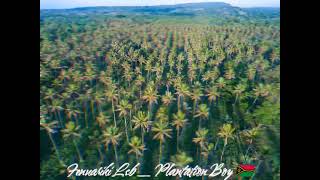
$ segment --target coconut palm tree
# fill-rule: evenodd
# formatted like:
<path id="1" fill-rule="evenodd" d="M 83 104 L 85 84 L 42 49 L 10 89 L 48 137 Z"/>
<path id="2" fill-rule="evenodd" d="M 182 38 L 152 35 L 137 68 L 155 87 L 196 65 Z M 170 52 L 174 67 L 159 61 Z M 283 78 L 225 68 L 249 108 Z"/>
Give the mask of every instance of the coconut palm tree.
<path id="1" fill-rule="evenodd" d="M 166 91 L 165 95 L 162 96 L 162 100 L 163 104 L 167 106 L 172 103 L 172 101 L 176 100 L 175 99 L 171 92 L 170 91 Z"/>
<path id="2" fill-rule="evenodd" d="M 232 67 L 227 69 L 225 74 L 224 77 L 228 80 L 234 79 L 235 77 L 235 73 L 233 68 Z"/>
<path id="3" fill-rule="evenodd" d="M 204 143 L 204 145 L 202 149 L 202 152 L 199 153 L 204 157 L 204 160 L 207 160 L 209 155 L 214 149 L 214 144 L 212 143 L 206 143 L 208 142 Z"/>
<path id="4" fill-rule="evenodd" d="M 78 114 L 80 114 L 80 112 L 74 104 L 66 104 L 66 108 L 65 109 L 67 116 L 71 121 L 73 116 L 74 120 L 75 118 L 76 126 L 80 125 L 78 119 Z"/>
<path id="5" fill-rule="evenodd" d="M 199 117 L 199 125 L 198 129 L 200 130 L 201 126 L 201 120 L 207 119 L 209 115 L 209 109 L 206 104 L 200 104 L 198 108 L 194 117 L 197 117 L 195 118 Z"/>
<path id="6" fill-rule="evenodd" d="M 183 104 L 183 98 L 190 95 L 189 89 L 188 85 L 184 83 L 181 83 L 176 85 L 176 91 L 178 91 L 174 94 L 177 94 L 178 98 L 177 96 L 177 100 L 178 110 L 181 110 L 180 105 Z"/>
<path id="7" fill-rule="evenodd" d="M 153 103 L 157 103 L 157 97 L 158 99 L 157 91 L 154 89 L 153 84 L 152 82 L 146 89 L 143 96 L 142 97 L 143 100 L 147 102 L 148 102 L 148 108 L 149 120 L 151 120 L 152 114 L 152 105 Z"/>
<path id="8" fill-rule="evenodd" d="M 75 147 L 78 154 L 78 155 L 80 162 L 83 162 L 83 159 L 77 144 L 77 139 L 78 141 L 81 136 L 79 132 L 80 128 L 80 126 L 76 126 L 74 122 L 73 121 L 69 121 L 66 125 L 66 128 L 62 130 L 61 130 L 63 134 L 63 139 L 64 137 L 67 141 L 68 140 L 70 139 L 73 143 Z"/>
<path id="9" fill-rule="evenodd" d="M 193 115 L 194 115 L 197 104 L 197 102 L 201 100 L 201 98 L 203 95 L 202 91 L 200 87 L 195 87 L 193 90 L 193 91 L 190 96 L 194 103 L 193 104 Z"/>
<path id="10" fill-rule="evenodd" d="M 234 93 L 236 97 L 234 102 L 233 105 L 235 105 L 238 99 L 243 93 L 246 89 L 246 86 L 243 84 L 240 84 L 236 85 L 236 86 L 233 91 L 233 95 Z"/>
<path id="11" fill-rule="evenodd" d="M 56 94 L 55 90 L 52 88 L 48 88 L 47 90 L 46 88 L 44 99 L 47 99 L 51 101 L 55 98 Z"/>
<path id="12" fill-rule="evenodd" d="M 260 128 L 260 126 L 247 130 L 243 130 L 241 133 L 241 134 L 244 138 L 245 139 L 247 144 L 248 144 L 248 148 L 247 149 L 244 157 L 247 158 L 249 151 L 252 146 L 253 142 L 253 140 L 257 138 L 259 134 Z"/>
<path id="13" fill-rule="evenodd" d="M 175 164 L 176 167 L 180 169 L 181 169 L 188 165 L 188 164 L 193 162 L 193 161 L 192 157 L 190 157 L 184 152 L 177 152 L 179 153 L 173 156 L 171 156 L 170 161 Z M 179 177 L 177 174 L 176 179 L 179 179 Z"/>
<path id="14" fill-rule="evenodd" d="M 247 76 L 249 80 L 254 80 L 257 69 L 256 68 L 254 65 L 249 64 L 248 67 L 247 72 Z"/>
<path id="15" fill-rule="evenodd" d="M 100 112 L 96 118 L 96 121 L 100 128 L 103 129 L 105 128 L 106 123 L 109 123 L 110 121 L 110 117 L 105 115 L 103 114 L 105 113 Z"/>
<path id="16" fill-rule="evenodd" d="M 114 126 L 117 127 L 115 112 L 115 103 L 118 99 L 118 95 L 116 87 L 114 84 L 111 84 L 107 90 L 105 91 L 105 95 L 108 101 L 111 101 L 112 111 L 113 112 Z"/>
<path id="17" fill-rule="evenodd" d="M 141 141 L 137 136 L 135 136 L 131 138 L 129 145 L 131 148 L 128 152 L 128 154 L 132 154 L 131 153 L 135 154 L 137 163 L 139 163 L 139 156 L 140 156 L 144 155 L 142 153 L 145 149 L 145 147 L 143 143 Z"/>
<path id="18" fill-rule="evenodd" d="M 64 127 L 64 126 L 60 113 L 61 110 L 63 110 L 62 103 L 60 100 L 61 99 L 53 99 L 51 105 L 49 105 L 49 107 L 50 111 L 54 113 L 56 118 L 57 119 L 58 119 L 60 123 L 60 127 Z"/>
<path id="19" fill-rule="evenodd" d="M 66 166 L 64 162 L 62 161 L 59 151 L 55 142 L 52 136 L 52 132 L 53 133 L 57 132 L 53 129 L 57 126 L 58 122 L 59 121 L 53 121 L 48 123 L 44 118 L 41 118 L 40 123 L 40 130 L 43 129 L 46 131 L 53 146 L 55 151 L 60 164 L 63 166 Z"/>
<path id="20" fill-rule="evenodd" d="M 234 134 L 232 133 L 235 131 L 235 127 L 234 129 L 231 124 L 223 124 L 223 125 L 220 129 L 218 135 L 220 137 L 224 139 L 224 144 L 220 159 L 220 163 L 221 162 L 225 151 L 225 147 L 226 147 L 228 143 L 228 139 L 232 139 L 234 138 Z"/>
<path id="21" fill-rule="evenodd" d="M 137 115 L 133 117 L 132 123 L 133 121 L 134 125 L 134 129 L 140 128 L 141 132 L 142 143 L 144 144 L 144 133 L 151 124 L 151 121 L 148 121 L 148 118 L 145 113 L 146 112 L 138 111 Z"/>
<path id="22" fill-rule="evenodd" d="M 202 129 L 200 129 L 196 131 L 196 137 L 191 141 L 199 145 L 199 152 L 202 152 L 202 148 L 204 147 L 206 142 L 207 142 L 207 139 L 208 129 L 204 128 Z M 197 156 L 198 154 L 198 147 L 197 149 Z"/>
<path id="23" fill-rule="evenodd" d="M 136 79 L 135 82 L 135 84 L 138 88 L 139 86 L 139 98 L 141 98 L 142 94 L 142 86 L 145 82 L 145 78 L 141 75 L 139 74 Z"/>
<path id="24" fill-rule="evenodd" d="M 147 72 L 147 79 L 149 82 L 150 77 L 150 73 L 152 70 L 152 65 L 150 60 L 149 60 L 145 62 L 145 69 Z"/>
<path id="25" fill-rule="evenodd" d="M 193 162 L 193 159 L 191 157 L 187 156 L 188 155 L 184 152 L 179 152 L 179 153 L 173 156 L 171 156 L 170 161 L 174 163 L 175 163 L 176 166 L 180 168 L 182 168 L 189 164 L 189 163 Z"/>
<path id="26" fill-rule="evenodd" d="M 253 94 L 255 98 L 253 102 L 249 108 L 248 107 L 247 112 L 252 108 L 260 96 L 261 97 L 267 97 L 270 93 L 271 89 L 270 85 L 265 85 L 261 83 L 259 83 L 253 90 Z"/>
<path id="27" fill-rule="evenodd" d="M 224 78 L 223 77 L 219 77 L 216 84 L 219 89 L 221 89 L 225 87 L 226 86 L 226 82 Z"/>
<path id="28" fill-rule="evenodd" d="M 178 111 L 177 113 L 173 115 L 173 120 L 172 125 L 176 127 L 177 134 L 176 136 L 177 140 L 176 144 L 177 142 L 177 152 L 179 148 L 178 143 L 180 129 L 184 127 L 184 126 L 187 122 L 187 120 L 184 113 L 182 111 Z"/>
<path id="29" fill-rule="evenodd" d="M 131 104 L 129 104 L 128 100 L 124 99 L 120 101 L 119 105 L 117 105 L 117 109 L 118 107 L 117 111 L 119 111 L 119 117 L 123 117 L 125 122 L 125 129 L 127 141 L 129 144 L 129 138 L 127 126 L 127 117 L 129 110 L 130 108 L 131 110 Z"/>
<path id="30" fill-rule="evenodd" d="M 96 130 L 92 133 L 93 134 L 88 136 L 89 142 L 89 144 L 95 146 L 97 148 L 99 155 L 100 161 L 96 164 L 99 166 L 100 166 L 102 162 L 103 164 L 104 157 L 103 152 L 101 150 L 101 142 L 103 139 L 101 138 L 103 138 L 98 130 Z"/>
<path id="31" fill-rule="evenodd" d="M 206 90 L 206 96 L 207 96 L 210 103 L 211 105 L 212 103 L 213 102 L 217 100 L 217 99 L 220 95 L 220 94 L 217 89 L 216 86 L 212 86 Z"/>
<path id="32" fill-rule="evenodd" d="M 161 106 L 158 110 L 156 114 L 156 119 L 161 122 L 168 122 L 169 119 L 168 114 L 168 107 L 164 106 Z"/>
<path id="33" fill-rule="evenodd" d="M 119 132 L 119 129 L 113 126 L 111 126 L 107 128 L 103 131 L 103 141 L 105 144 L 107 148 L 109 144 L 113 144 L 112 145 L 114 149 L 116 165 L 118 168 L 118 161 L 117 150 L 117 146 L 119 142 L 120 138 L 122 134 L 122 133 Z"/>
<path id="34" fill-rule="evenodd" d="M 173 130 L 168 128 L 168 124 L 167 122 L 163 122 L 159 121 L 161 122 L 155 122 L 153 128 L 152 126 L 152 131 L 155 132 L 155 136 L 154 134 L 153 139 L 155 139 L 159 140 L 159 163 L 161 162 L 162 152 L 162 144 L 165 140 L 166 137 L 171 138 L 170 132 Z"/>
<path id="35" fill-rule="evenodd" d="M 102 112 L 102 110 L 101 106 L 105 100 L 104 97 L 103 91 L 96 91 L 93 96 L 93 98 L 99 112 Z"/>

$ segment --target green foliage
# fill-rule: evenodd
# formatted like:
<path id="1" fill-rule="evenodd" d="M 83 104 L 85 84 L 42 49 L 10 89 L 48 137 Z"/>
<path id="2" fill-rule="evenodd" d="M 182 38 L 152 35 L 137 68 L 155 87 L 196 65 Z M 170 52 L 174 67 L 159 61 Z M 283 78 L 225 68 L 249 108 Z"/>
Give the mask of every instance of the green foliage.
<path id="1" fill-rule="evenodd" d="M 274 9 L 264 13 L 261 9 L 249 10 L 234 9 L 228 6 L 226 10 L 212 9 L 203 13 L 171 14 L 162 9 L 158 14 L 151 12 L 141 15 L 146 9 L 134 14 L 119 9 L 122 13 L 116 15 L 108 14 L 109 9 L 85 9 L 53 11 L 41 11 L 40 28 L 40 106 L 41 148 L 40 173 L 41 179 L 65 179 L 66 172 L 63 164 L 68 165 L 77 162 L 84 168 L 93 168 L 107 165 L 114 161 L 118 166 L 125 162 L 141 163 L 140 174 L 153 174 L 154 167 L 160 162 L 174 161 L 182 168 L 185 164 L 206 166 L 223 161 L 229 168 L 241 163 L 251 163 L 258 166 L 256 175 L 256 179 L 279 179 L 280 171 L 279 133 L 280 127 L 280 31 L 277 13 Z M 227 12 L 226 16 L 220 15 Z"/>

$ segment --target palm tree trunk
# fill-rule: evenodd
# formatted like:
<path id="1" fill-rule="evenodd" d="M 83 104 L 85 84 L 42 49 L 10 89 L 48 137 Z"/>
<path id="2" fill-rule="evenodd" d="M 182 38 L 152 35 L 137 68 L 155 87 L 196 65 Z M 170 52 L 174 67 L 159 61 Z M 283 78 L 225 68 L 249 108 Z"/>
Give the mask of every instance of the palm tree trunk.
<path id="1" fill-rule="evenodd" d="M 129 113 L 129 120 L 130 130 L 133 131 L 132 124 L 132 120 L 131 122 L 132 118 L 132 112 L 130 108 Z"/>
<path id="2" fill-rule="evenodd" d="M 141 130 L 141 132 L 142 144 L 144 144 L 144 131 L 142 127 L 140 128 Z"/>
<path id="3" fill-rule="evenodd" d="M 180 110 L 180 94 L 177 99 L 178 101 L 177 102 L 178 110 Z"/>
<path id="4" fill-rule="evenodd" d="M 138 153 L 137 155 L 136 153 L 136 157 L 137 165 L 139 162 Z M 137 168 L 138 174 L 139 172 L 139 165 Z"/>
<path id="5" fill-rule="evenodd" d="M 58 120 L 60 124 L 60 127 L 63 127 L 63 123 L 57 114 L 57 111 L 54 111 L 55 116 Z"/>
<path id="6" fill-rule="evenodd" d="M 112 104 L 112 108 L 114 120 L 115 127 L 117 127 L 116 120 L 115 112 L 114 108 L 114 104 L 113 100 L 111 100 Z"/>
<path id="7" fill-rule="evenodd" d="M 201 144 L 199 147 L 199 161 L 201 164 L 201 152 L 202 148 L 201 150 Z"/>
<path id="8" fill-rule="evenodd" d="M 182 108 L 182 110 L 184 106 L 183 105 L 183 95 L 181 98 L 181 103 L 180 101 Z"/>
<path id="9" fill-rule="evenodd" d="M 193 104 L 193 111 L 192 116 L 194 116 L 196 105 L 196 99 Z"/>
<path id="10" fill-rule="evenodd" d="M 114 149 L 115 157 L 116 164 L 115 162 L 117 169 L 119 167 L 118 164 L 118 159 L 116 147 L 117 146 L 113 145 Z"/>
<path id="11" fill-rule="evenodd" d="M 94 101 L 91 100 L 90 103 L 92 115 L 92 120 L 96 119 L 95 118 L 94 107 Z"/>
<path id="12" fill-rule="evenodd" d="M 73 143 L 75 147 L 78 154 L 78 156 L 81 163 L 83 160 L 79 149 L 74 139 L 73 142 Z"/>
<path id="13" fill-rule="evenodd" d="M 50 132 L 47 131 L 47 133 L 50 139 L 56 153 L 58 159 L 61 165 L 64 165 L 64 163 L 61 159 L 60 154 L 56 145 L 55 141 L 54 141 L 52 136 Z"/>
<path id="14" fill-rule="evenodd" d="M 76 126 L 80 125 L 79 124 L 79 121 L 77 117 L 78 116 L 74 116 L 76 122 Z"/>
<path id="15" fill-rule="evenodd" d="M 237 101 L 238 97 L 238 96 L 237 94 L 235 100 L 234 105 L 235 105 Z"/>
<path id="16" fill-rule="evenodd" d="M 215 151 L 217 148 L 217 146 L 219 141 L 219 137 L 217 137 L 216 143 L 214 149 Z"/>
<path id="17" fill-rule="evenodd" d="M 63 119 L 61 117 L 60 111 L 56 111 L 58 112 L 58 116 L 60 120 L 62 123 L 62 124 L 64 128 Z"/>
<path id="18" fill-rule="evenodd" d="M 159 152 L 159 165 L 161 163 L 162 149 L 162 141 L 160 139 Z"/>
<path id="19" fill-rule="evenodd" d="M 101 151 L 100 146 L 100 144 L 98 144 L 97 147 L 98 152 L 99 152 L 100 160 L 102 163 L 104 159 L 103 154 Z"/>
<path id="20" fill-rule="evenodd" d="M 87 113 L 87 109 L 85 104 L 83 104 L 83 108 L 84 116 L 85 120 L 86 128 L 88 128 L 88 122 Z"/>
<path id="21" fill-rule="evenodd" d="M 249 144 L 244 157 L 245 157 L 245 161 L 247 161 L 247 156 L 251 147 L 251 144 Z"/>
<path id="22" fill-rule="evenodd" d="M 180 179 L 178 174 L 176 177 L 176 180 L 179 180 Z"/>
<path id="23" fill-rule="evenodd" d="M 225 148 L 227 144 L 227 140 L 225 138 L 225 141 L 222 152 L 220 159 L 220 162 L 222 162 L 223 157 L 225 150 Z"/>
<path id="24" fill-rule="evenodd" d="M 258 98 L 259 97 L 256 97 L 253 102 L 251 106 L 248 108 L 246 112 L 248 112 L 254 105 Z"/>
<path id="25" fill-rule="evenodd" d="M 223 103 L 223 107 L 224 115 L 228 114 L 227 113 L 226 100 L 224 100 Z"/>
<path id="26" fill-rule="evenodd" d="M 202 129 L 201 128 L 201 118 L 199 118 L 199 123 L 198 130 Z"/>
<path id="27" fill-rule="evenodd" d="M 196 157 L 198 160 L 198 146 L 196 146 Z"/>
<path id="28" fill-rule="evenodd" d="M 148 106 L 149 116 L 149 121 L 151 121 L 151 115 L 152 111 L 151 113 L 152 104 L 153 103 L 149 102 L 149 108 Z"/>
<path id="29" fill-rule="evenodd" d="M 177 153 L 179 149 L 178 148 L 178 142 L 179 132 L 179 128 L 177 128 L 177 135 L 176 139 L 177 143 L 176 141 L 177 145 L 176 144 L 177 147 Z"/>
<path id="30" fill-rule="evenodd" d="M 127 124 L 126 117 L 124 117 L 125 123 L 125 129 L 127 142 L 129 143 L 129 139 L 128 135 Z"/>
<path id="31" fill-rule="evenodd" d="M 256 174 L 257 173 L 258 173 L 259 168 L 262 162 L 262 160 L 259 160 L 258 165 L 256 167 L 255 172 L 250 179 L 250 180 L 254 179 L 253 178 Z"/>
<path id="32" fill-rule="evenodd" d="M 97 105 L 99 112 L 102 112 L 102 109 L 100 104 L 98 102 Z"/>

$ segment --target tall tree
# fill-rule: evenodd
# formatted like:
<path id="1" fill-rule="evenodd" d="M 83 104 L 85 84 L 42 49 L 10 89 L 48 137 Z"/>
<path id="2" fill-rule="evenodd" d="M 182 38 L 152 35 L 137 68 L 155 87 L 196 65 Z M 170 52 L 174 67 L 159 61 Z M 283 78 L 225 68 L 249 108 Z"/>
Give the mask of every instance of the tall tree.
<path id="1" fill-rule="evenodd" d="M 116 166 L 119 167 L 119 164 L 117 152 L 117 146 L 119 142 L 120 138 L 122 134 L 122 133 L 119 132 L 119 129 L 113 126 L 109 126 L 111 127 L 106 128 L 103 133 L 103 142 L 105 143 L 106 147 L 111 143 L 114 149 L 115 156 Z"/>
<path id="2" fill-rule="evenodd" d="M 78 146 L 77 142 L 81 136 L 79 132 L 80 128 L 80 126 L 76 126 L 74 122 L 70 121 L 66 124 L 66 128 L 62 130 L 63 136 L 66 140 L 68 140 L 70 139 L 73 143 L 78 154 L 79 161 L 82 162 L 84 161 Z"/>
<path id="3" fill-rule="evenodd" d="M 142 143 L 144 144 L 144 133 L 151 124 L 151 121 L 148 121 L 148 118 L 144 112 L 140 111 L 138 111 L 137 115 L 133 117 L 132 123 L 133 121 L 134 125 L 134 129 L 140 128 L 141 132 Z"/>
<path id="4" fill-rule="evenodd" d="M 155 122 L 153 127 L 152 130 L 156 134 L 153 137 L 153 139 L 155 139 L 159 140 L 159 163 L 161 163 L 162 153 L 162 144 L 165 140 L 166 137 L 171 138 L 170 132 L 173 130 L 168 128 L 168 124 L 167 122 L 163 122 L 159 121 L 161 122 Z"/>
<path id="5" fill-rule="evenodd" d="M 177 134 L 176 135 L 177 140 L 176 144 L 177 148 L 177 152 L 179 149 L 179 142 L 178 144 L 179 140 L 178 142 L 179 138 L 179 135 L 180 129 L 184 127 L 187 122 L 187 120 L 184 113 L 182 111 L 178 111 L 177 113 L 173 115 L 173 120 L 172 125 L 176 127 Z"/>
<path id="6" fill-rule="evenodd" d="M 226 147 L 228 143 L 228 139 L 232 139 L 234 138 L 234 134 L 233 134 L 235 130 L 235 128 L 233 128 L 231 124 L 223 124 L 222 128 L 221 126 L 219 133 L 218 131 L 218 136 L 224 139 L 224 144 L 222 152 L 220 158 L 220 162 L 222 162 L 222 159 L 225 151 L 225 147 Z"/>

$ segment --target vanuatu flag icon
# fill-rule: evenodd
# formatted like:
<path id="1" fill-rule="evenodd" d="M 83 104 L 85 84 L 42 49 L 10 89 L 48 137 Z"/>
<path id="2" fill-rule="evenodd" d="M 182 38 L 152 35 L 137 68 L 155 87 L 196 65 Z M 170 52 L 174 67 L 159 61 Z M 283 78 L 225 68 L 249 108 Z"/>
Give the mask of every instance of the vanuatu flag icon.
<path id="1" fill-rule="evenodd" d="M 236 175 L 239 177 L 252 177 L 252 176 L 254 173 L 256 167 L 253 165 L 239 165 L 236 170 Z"/>

